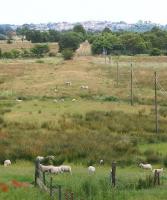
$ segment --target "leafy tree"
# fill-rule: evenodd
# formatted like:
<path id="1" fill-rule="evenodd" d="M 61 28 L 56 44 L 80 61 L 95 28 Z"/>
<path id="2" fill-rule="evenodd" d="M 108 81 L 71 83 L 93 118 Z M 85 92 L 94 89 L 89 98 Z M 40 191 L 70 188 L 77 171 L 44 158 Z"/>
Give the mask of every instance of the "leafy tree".
<path id="1" fill-rule="evenodd" d="M 144 40 L 141 36 L 140 34 L 132 33 L 126 33 L 122 35 L 121 34 L 120 39 L 123 45 L 125 53 L 132 54 L 136 54 L 145 53 L 147 49 L 147 46 Z"/>
<path id="2" fill-rule="evenodd" d="M 110 33 L 102 33 L 104 34 L 97 35 L 92 44 L 92 50 L 93 54 L 100 54 L 104 51 L 102 50 L 105 49 L 107 53 L 107 54 L 111 54 L 114 50 L 118 50 L 122 48 L 122 46 L 120 42 L 119 38 L 114 35 Z"/>
<path id="3" fill-rule="evenodd" d="M 79 45 L 82 41 L 82 39 L 79 34 L 72 32 L 67 32 L 63 34 L 62 34 L 60 38 L 59 44 L 60 48 L 60 52 L 61 51 L 65 49 L 70 49 L 74 51 L 79 47 Z"/>
<path id="4" fill-rule="evenodd" d="M 111 33 L 111 29 L 107 27 L 105 27 L 102 32 L 105 33 Z"/>
<path id="5" fill-rule="evenodd" d="M 82 33 L 84 36 L 86 34 L 86 30 L 84 28 L 81 24 L 78 24 L 74 26 L 73 31 L 74 32 L 78 33 Z"/>
<path id="6" fill-rule="evenodd" d="M 60 39 L 60 32 L 53 30 L 49 30 L 49 42 L 58 42 Z"/>

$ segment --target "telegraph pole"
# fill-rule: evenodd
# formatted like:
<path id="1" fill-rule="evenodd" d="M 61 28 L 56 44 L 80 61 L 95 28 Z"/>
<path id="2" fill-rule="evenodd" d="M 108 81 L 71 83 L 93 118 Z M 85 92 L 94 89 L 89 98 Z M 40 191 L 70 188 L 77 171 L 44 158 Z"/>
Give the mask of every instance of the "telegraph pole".
<path id="1" fill-rule="evenodd" d="M 119 80 L 119 62 L 117 60 L 117 86 L 118 88 Z"/>
<path id="2" fill-rule="evenodd" d="M 155 94 L 155 130 L 158 135 L 158 111 L 157 98 L 157 72 L 154 72 L 154 80 Z"/>
<path id="3" fill-rule="evenodd" d="M 131 105 L 132 107 L 134 103 L 133 98 L 133 67 L 131 62 L 131 90 L 130 88 L 131 92 Z"/>

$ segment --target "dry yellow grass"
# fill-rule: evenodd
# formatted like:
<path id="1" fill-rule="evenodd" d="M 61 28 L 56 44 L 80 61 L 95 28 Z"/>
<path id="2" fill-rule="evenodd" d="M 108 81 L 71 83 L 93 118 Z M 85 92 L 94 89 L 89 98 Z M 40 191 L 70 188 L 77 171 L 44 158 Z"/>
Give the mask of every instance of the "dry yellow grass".
<path id="1" fill-rule="evenodd" d="M 0 50 L 1 48 L 2 52 L 11 51 L 13 49 L 21 50 L 22 49 L 28 49 L 33 48 L 36 44 L 37 43 L 32 43 L 28 41 L 14 41 L 10 44 L 7 44 L 6 40 L 5 42 L 0 42 Z M 57 53 L 59 48 L 57 43 L 48 43 L 49 47 L 51 51 L 52 52 Z"/>

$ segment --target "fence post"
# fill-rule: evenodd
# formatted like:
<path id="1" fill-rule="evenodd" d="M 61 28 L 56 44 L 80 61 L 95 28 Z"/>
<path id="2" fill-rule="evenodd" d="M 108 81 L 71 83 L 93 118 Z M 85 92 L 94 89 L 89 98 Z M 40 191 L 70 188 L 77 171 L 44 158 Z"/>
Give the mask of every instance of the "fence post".
<path id="1" fill-rule="evenodd" d="M 53 191 L 52 184 L 53 180 L 51 176 L 50 178 L 50 199 L 52 199 L 53 195 Z"/>
<path id="2" fill-rule="evenodd" d="M 112 181 L 112 186 L 115 187 L 116 183 L 116 162 L 112 162 L 112 169 L 111 173 Z"/>
<path id="3" fill-rule="evenodd" d="M 44 185 L 46 185 L 45 172 L 41 173 L 43 174 L 43 181 Z"/>
<path id="4" fill-rule="evenodd" d="M 59 185 L 58 188 L 58 199 L 61 200 L 62 198 L 61 189 L 61 185 Z"/>
<path id="5" fill-rule="evenodd" d="M 156 181 L 159 186 L 160 184 L 160 173 L 156 170 L 155 169 L 154 176 L 154 185 L 156 185 Z"/>
<path id="6" fill-rule="evenodd" d="M 35 186 L 37 186 L 37 178 L 39 178 L 39 169 L 40 163 L 39 159 L 36 159 L 35 162 Z"/>
<path id="7" fill-rule="evenodd" d="M 74 200 L 74 194 L 75 193 L 71 192 L 71 200 Z"/>

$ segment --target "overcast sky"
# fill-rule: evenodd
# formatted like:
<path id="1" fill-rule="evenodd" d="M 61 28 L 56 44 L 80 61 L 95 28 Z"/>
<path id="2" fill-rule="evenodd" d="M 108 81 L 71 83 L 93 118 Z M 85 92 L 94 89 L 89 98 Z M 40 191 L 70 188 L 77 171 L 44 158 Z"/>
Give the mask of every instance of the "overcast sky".
<path id="1" fill-rule="evenodd" d="M 117 21 L 136 22 L 139 20 L 145 20 L 163 24 L 167 24 L 167 0 L 0 0 L 0 24 L 10 23 L 11 24 L 35 23 L 58 22 L 63 21 L 74 22 L 92 20 L 100 20 Z"/>

